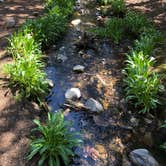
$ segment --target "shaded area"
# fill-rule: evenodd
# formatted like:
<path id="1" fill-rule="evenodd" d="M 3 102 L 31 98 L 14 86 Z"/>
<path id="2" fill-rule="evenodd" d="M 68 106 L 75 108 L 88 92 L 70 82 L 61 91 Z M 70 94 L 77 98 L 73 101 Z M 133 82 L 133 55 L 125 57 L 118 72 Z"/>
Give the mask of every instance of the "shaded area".
<path id="1" fill-rule="evenodd" d="M 126 3 L 127 1 L 127 6 L 132 9 L 136 9 L 141 11 L 146 14 L 147 14 L 148 17 L 153 20 L 160 29 L 165 30 L 166 28 L 166 1 L 164 0 L 143 0 L 145 1 L 139 0 L 127 0 Z"/>

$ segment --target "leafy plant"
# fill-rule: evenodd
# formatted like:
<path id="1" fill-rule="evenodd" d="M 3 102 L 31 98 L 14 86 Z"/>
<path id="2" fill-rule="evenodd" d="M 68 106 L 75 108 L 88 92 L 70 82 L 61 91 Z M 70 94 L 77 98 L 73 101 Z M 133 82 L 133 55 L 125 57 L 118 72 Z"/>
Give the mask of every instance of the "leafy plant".
<path id="1" fill-rule="evenodd" d="M 10 84 L 12 87 L 16 87 L 18 89 L 21 96 L 27 98 L 34 100 L 37 100 L 39 103 L 44 98 L 48 91 L 48 86 L 46 80 L 46 76 L 43 70 L 42 70 L 44 66 L 43 64 L 37 56 L 33 55 L 29 55 L 29 57 L 23 58 L 25 57 L 20 57 L 14 60 L 13 64 L 9 64 L 5 66 L 5 72 L 9 75 L 10 79 Z"/>
<path id="2" fill-rule="evenodd" d="M 25 57 L 25 58 L 32 55 L 39 56 L 41 55 L 40 46 L 40 45 L 36 43 L 31 33 L 28 29 L 24 29 L 26 30 L 20 31 L 17 33 L 15 32 L 12 36 L 12 37 L 8 39 L 9 41 L 8 51 L 11 55 L 12 53 L 13 58 Z"/>
<path id="3" fill-rule="evenodd" d="M 150 22 L 149 22 L 145 16 L 135 11 L 128 11 L 126 14 L 125 20 L 126 26 L 130 32 L 131 31 L 133 33 L 137 34 L 137 35 L 141 33 L 141 31 L 142 33 L 145 27 L 150 27 L 152 26 Z"/>
<path id="4" fill-rule="evenodd" d="M 146 55 L 150 55 L 152 54 L 154 49 L 158 43 L 159 43 L 163 40 L 160 32 L 153 28 L 145 28 L 139 39 L 135 41 L 135 50 L 137 50 L 137 52 L 141 51 Z"/>
<path id="5" fill-rule="evenodd" d="M 39 43 L 41 43 L 42 47 L 43 48 L 48 47 L 50 45 L 55 43 L 60 37 L 64 32 L 66 29 L 66 18 L 61 15 L 55 15 L 50 14 L 40 18 L 37 20 L 29 20 L 24 26 L 25 29 L 30 29 L 32 31 L 34 39 Z"/>
<path id="6" fill-rule="evenodd" d="M 154 62 L 154 59 L 147 56 L 142 53 L 144 52 L 135 52 L 133 51 L 131 55 L 127 55 L 127 62 L 126 60 L 127 65 L 125 69 L 125 73 L 126 77 L 124 80 L 126 87 L 125 89 L 127 97 L 126 96 L 127 101 L 134 101 L 135 103 L 135 107 L 140 106 L 141 110 L 140 112 L 144 113 L 149 112 L 151 108 L 152 109 L 156 108 L 156 107 L 159 102 L 158 97 L 158 93 L 163 87 L 160 83 L 159 79 L 157 74 L 151 71 L 151 68 Z"/>
<path id="7" fill-rule="evenodd" d="M 124 0 L 112 0 L 111 3 L 113 12 L 116 13 L 123 13 L 125 10 L 125 4 Z"/>
<path id="8" fill-rule="evenodd" d="M 110 37 L 117 45 L 122 38 L 124 33 L 124 23 L 123 19 L 119 18 L 112 18 L 108 20 L 107 20 L 104 27 L 100 28 L 97 28 L 90 31 L 98 36 L 103 37 Z"/>
<path id="9" fill-rule="evenodd" d="M 111 4 L 112 0 L 100 0 L 100 3 L 106 5 Z"/>
<path id="10" fill-rule="evenodd" d="M 48 113 L 48 118 L 46 124 L 44 125 L 38 120 L 34 120 L 34 122 L 37 126 L 38 127 L 33 130 L 38 132 L 42 135 L 38 138 L 34 138 L 31 143 L 30 148 L 30 154 L 28 155 L 28 159 L 31 160 L 34 156 L 38 155 L 40 156 L 40 160 L 38 161 L 38 165 L 40 166 L 44 165 L 42 164 L 47 161 L 49 166 L 59 166 L 62 164 L 61 161 L 67 166 L 68 166 L 70 161 L 70 157 L 74 156 L 73 149 L 72 151 L 73 148 L 81 143 L 81 140 L 75 137 L 77 133 L 71 133 L 70 134 L 69 129 L 71 125 L 69 122 L 65 121 L 64 122 L 64 118 L 63 113 L 59 112 L 55 114 L 53 113 Z"/>

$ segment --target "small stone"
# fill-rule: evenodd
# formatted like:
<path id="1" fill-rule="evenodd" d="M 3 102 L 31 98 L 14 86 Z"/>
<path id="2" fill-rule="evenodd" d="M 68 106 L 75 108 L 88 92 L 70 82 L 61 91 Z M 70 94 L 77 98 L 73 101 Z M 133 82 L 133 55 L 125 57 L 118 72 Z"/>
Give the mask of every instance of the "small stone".
<path id="1" fill-rule="evenodd" d="M 54 86 L 54 82 L 52 80 L 48 79 L 47 80 L 48 84 L 50 88 L 53 88 Z"/>
<path id="2" fill-rule="evenodd" d="M 131 117 L 130 122 L 133 124 L 131 125 L 135 127 L 138 126 L 139 122 L 138 119 L 134 118 L 136 117 Z"/>
<path id="3" fill-rule="evenodd" d="M 81 22 L 81 20 L 79 19 L 74 19 L 76 20 L 72 20 L 71 23 L 73 26 L 78 26 Z"/>
<path id="4" fill-rule="evenodd" d="M 89 110 L 94 113 L 96 112 L 97 113 L 104 111 L 104 108 L 103 107 L 99 102 L 92 98 L 90 98 L 90 100 L 89 98 L 85 104 L 85 107 Z"/>
<path id="5" fill-rule="evenodd" d="M 60 62 L 64 62 L 68 59 L 67 56 L 66 56 L 62 54 L 58 54 L 57 56 L 57 60 Z"/>
<path id="6" fill-rule="evenodd" d="M 8 18 L 6 22 L 6 27 L 9 28 L 13 28 L 16 24 L 16 22 L 14 18 Z"/>
<path id="7" fill-rule="evenodd" d="M 0 2 L 4 2 L 4 0 L 0 0 Z"/>
<path id="8" fill-rule="evenodd" d="M 137 166 L 159 166 L 159 164 L 149 152 L 147 149 L 136 149 L 132 151 L 129 156 L 133 164 L 135 164 Z"/>
<path id="9" fill-rule="evenodd" d="M 81 97 L 81 93 L 79 88 L 70 88 L 72 89 L 68 89 L 65 94 L 65 98 L 68 100 L 72 100 L 79 99 Z"/>
<path id="10" fill-rule="evenodd" d="M 85 68 L 85 67 L 81 65 L 77 65 L 73 67 L 73 71 L 80 73 L 80 72 L 84 72 Z"/>

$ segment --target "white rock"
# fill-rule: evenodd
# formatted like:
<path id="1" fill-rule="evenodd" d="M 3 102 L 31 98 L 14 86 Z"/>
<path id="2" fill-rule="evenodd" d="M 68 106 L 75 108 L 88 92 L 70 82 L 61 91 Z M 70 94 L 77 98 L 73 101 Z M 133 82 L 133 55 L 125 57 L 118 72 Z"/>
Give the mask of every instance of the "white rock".
<path id="1" fill-rule="evenodd" d="M 103 107 L 99 102 L 92 98 L 90 98 L 90 100 L 89 98 L 85 104 L 85 107 L 92 112 L 96 112 L 96 113 L 104 111 L 104 108 Z"/>
<path id="2" fill-rule="evenodd" d="M 81 93 L 79 88 L 70 88 L 72 89 L 68 89 L 65 94 L 65 98 L 68 100 L 80 99 L 79 98 L 81 97 Z"/>
<path id="3" fill-rule="evenodd" d="M 133 164 L 135 164 L 137 166 L 159 166 L 159 164 L 149 152 L 147 149 L 135 149 L 137 150 L 133 150 L 132 153 L 131 151 L 129 156 Z"/>
<path id="4" fill-rule="evenodd" d="M 48 84 L 50 88 L 53 88 L 54 87 L 54 83 L 51 79 L 47 79 Z"/>
<path id="5" fill-rule="evenodd" d="M 79 19 L 74 19 L 76 20 L 72 20 L 71 23 L 73 26 L 78 26 L 81 22 L 81 20 Z"/>
<path id="6" fill-rule="evenodd" d="M 16 22 L 14 18 L 8 18 L 6 21 L 6 26 L 7 28 L 11 28 L 15 26 L 16 24 Z"/>
<path id="7" fill-rule="evenodd" d="M 77 65 L 73 67 L 73 71 L 78 72 L 84 72 L 85 68 L 85 67 L 81 65 Z"/>

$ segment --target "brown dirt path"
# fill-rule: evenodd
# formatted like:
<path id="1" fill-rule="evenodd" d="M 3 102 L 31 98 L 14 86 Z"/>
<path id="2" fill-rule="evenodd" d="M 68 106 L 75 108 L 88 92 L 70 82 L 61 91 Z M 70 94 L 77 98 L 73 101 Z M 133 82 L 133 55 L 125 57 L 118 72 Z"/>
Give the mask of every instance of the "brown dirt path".
<path id="1" fill-rule="evenodd" d="M 33 165 L 32 163 L 28 163 L 25 159 L 26 155 L 28 151 L 30 132 L 33 126 L 32 120 L 35 118 L 40 118 L 39 108 L 35 104 L 25 101 L 19 102 L 19 103 L 15 101 L 11 92 L 6 86 L 6 80 L 4 75 L 2 71 L 3 65 L 10 62 L 11 58 L 7 55 L 5 49 L 7 45 L 7 41 L 6 37 L 10 36 L 11 33 L 16 29 L 28 18 L 33 18 L 42 13 L 43 8 L 41 0 L 4 0 L 4 2 L 0 2 L 0 166 L 16 166 Z M 17 22 L 13 28 L 7 28 L 6 26 L 7 20 L 13 18 Z"/>

